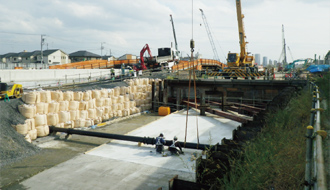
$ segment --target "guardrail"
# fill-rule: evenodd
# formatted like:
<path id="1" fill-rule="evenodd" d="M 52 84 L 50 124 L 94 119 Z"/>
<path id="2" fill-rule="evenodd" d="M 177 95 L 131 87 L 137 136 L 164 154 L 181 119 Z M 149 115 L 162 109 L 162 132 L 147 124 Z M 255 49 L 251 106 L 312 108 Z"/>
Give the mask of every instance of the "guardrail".
<path id="1" fill-rule="evenodd" d="M 318 87 L 315 83 L 311 82 L 311 89 L 313 93 L 312 109 L 311 110 L 310 125 L 307 127 L 306 154 L 305 181 L 305 190 L 317 189 L 322 190 L 326 190 L 327 185 L 326 184 L 325 172 L 323 155 L 322 142 L 322 138 L 327 136 L 325 131 L 321 130 L 321 127 L 320 120 L 321 122 L 320 113 L 322 110 L 320 107 L 320 99 Z"/>

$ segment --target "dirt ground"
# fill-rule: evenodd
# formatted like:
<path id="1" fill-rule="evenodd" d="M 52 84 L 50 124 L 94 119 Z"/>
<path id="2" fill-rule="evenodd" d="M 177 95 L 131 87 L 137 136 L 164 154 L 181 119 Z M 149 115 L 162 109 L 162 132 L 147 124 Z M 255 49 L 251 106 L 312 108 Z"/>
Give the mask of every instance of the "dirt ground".
<path id="1" fill-rule="evenodd" d="M 23 189 L 18 183 L 36 174 L 63 162 L 64 162 L 76 156 L 92 149 L 112 140 L 109 139 L 76 135 L 72 135 L 69 139 L 65 139 L 65 134 L 64 133 L 51 136 L 40 138 L 34 143 L 39 147 L 41 147 L 41 151 L 31 156 L 25 158 L 6 166 L 2 167 L 0 171 L 0 189 Z M 160 118 L 162 118 L 155 113 L 148 113 L 129 118 L 109 125 L 91 130 L 101 132 L 119 134 L 125 134 L 133 130 L 143 126 Z"/>

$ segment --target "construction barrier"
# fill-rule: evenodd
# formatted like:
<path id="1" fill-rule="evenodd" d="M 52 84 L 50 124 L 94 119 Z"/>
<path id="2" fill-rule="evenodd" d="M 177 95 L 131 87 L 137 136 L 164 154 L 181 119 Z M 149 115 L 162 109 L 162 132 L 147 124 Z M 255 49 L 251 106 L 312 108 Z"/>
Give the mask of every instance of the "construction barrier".
<path id="1" fill-rule="evenodd" d="M 202 67 L 213 66 L 218 66 L 222 68 L 226 67 L 225 66 L 224 64 L 216 60 L 208 59 L 196 59 L 198 60 L 190 61 L 184 61 L 180 60 L 178 64 L 173 66 L 172 69 L 173 73 L 174 71 L 183 70 L 188 70 L 193 69 L 198 70 L 202 70 Z"/>
<path id="2" fill-rule="evenodd" d="M 139 63 L 139 60 L 137 59 L 127 59 L 125 60 L 109 60 L 111 61 L 105 60 L 93 60 L 78 62 L 70 63 L 66 64 L 49 66 L 49 69 L 103 69 L 117 67 L 119 68 L 122 64 L 129 65 L 131 65 Z"/>

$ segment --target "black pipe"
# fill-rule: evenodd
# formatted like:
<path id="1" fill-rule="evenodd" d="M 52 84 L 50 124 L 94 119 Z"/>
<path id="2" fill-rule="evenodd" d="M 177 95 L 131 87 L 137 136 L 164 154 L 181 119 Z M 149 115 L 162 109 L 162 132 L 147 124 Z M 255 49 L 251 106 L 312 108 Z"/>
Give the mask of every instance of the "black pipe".
<path id="1" fill-rule="evenodd" d="M 96 132 L 90 131 L 78 130 L 71 128 L 60 128 L 52 126 L 49 127 L 50 133 L 57 132 L 64 132 L 68 134 L 74 134 L 90 136 L 105 138 L 120 140 L 135 142 L 141 142 L 145 144 L 149 144 L 153 145 L 156 143 L 156 139 L 151 137 L 143 137 L 124 135 L 115 134 Z M 214 146 L 202 144 L 192 143 L 186 142 L 184 145 L 184 142 L 179 142 L 182 148 L 196 149 L 205 150 L 221 150 L 225 148 L 220 145 L 214 145 Z M 169 146 L 172 145 L 172 140 L 166 140 L 165 146 Z"/>

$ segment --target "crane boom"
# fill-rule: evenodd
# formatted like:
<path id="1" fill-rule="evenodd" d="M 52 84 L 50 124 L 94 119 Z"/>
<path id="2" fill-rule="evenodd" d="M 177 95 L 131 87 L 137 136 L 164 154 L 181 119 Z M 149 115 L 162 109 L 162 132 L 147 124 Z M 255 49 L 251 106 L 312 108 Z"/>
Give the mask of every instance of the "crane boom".
<path id="1" fill-rule="evenodd" d="M 244 29 L 243 21 L 244 15 L 242 14 L 241 7 L 241 2 L 240 0 L 236 0 L 236 9 L 237 13 L 238 27 L 239 34 L 240 52 L 240 60 L 244 60 L 245 56 L 247 55 L 246 50 L 245 34 Z"/>
<path id="2" fill-rule="evenodd" d="M 176 37 L 175 29 L 173 19 L 171 13 L 170 16 L 171 20 L 170 20 L 172 24 L 173 33 L 175 44 L 175 45 L 176 53 L 175 51 L 176 56 L 179 56 L 178 45 Z"/>
<path id="3" fill-rule="evenodd" d="M 208 25 L 206 18 L 202 9 L 200 9 L 202 16 L 203 21 L 208 35 L 208 37 L 210 41 L 211 45 L 214 55 L 215 59 L 219 61 L 220 61 L 215 45 L 212 37 L 211 32 Z"/>
<path id="4" fill-rule="evenodd" d="M 253 55 L 248 55 L 248 53 L 246 50 L 246 44 L 249 43 L 245 41 L 245 34 L 243 21 L 244 15 L 242 14 L 241 5 L 241 0 L 235 0 L 236 2 L 236 8 L 238 25 L 239 37 L 240 50 L 240 54 L 236 53 L 228 53 L 227 63 L 229 67 L 253 67 L 254 62 L 254 58 Z"/>

